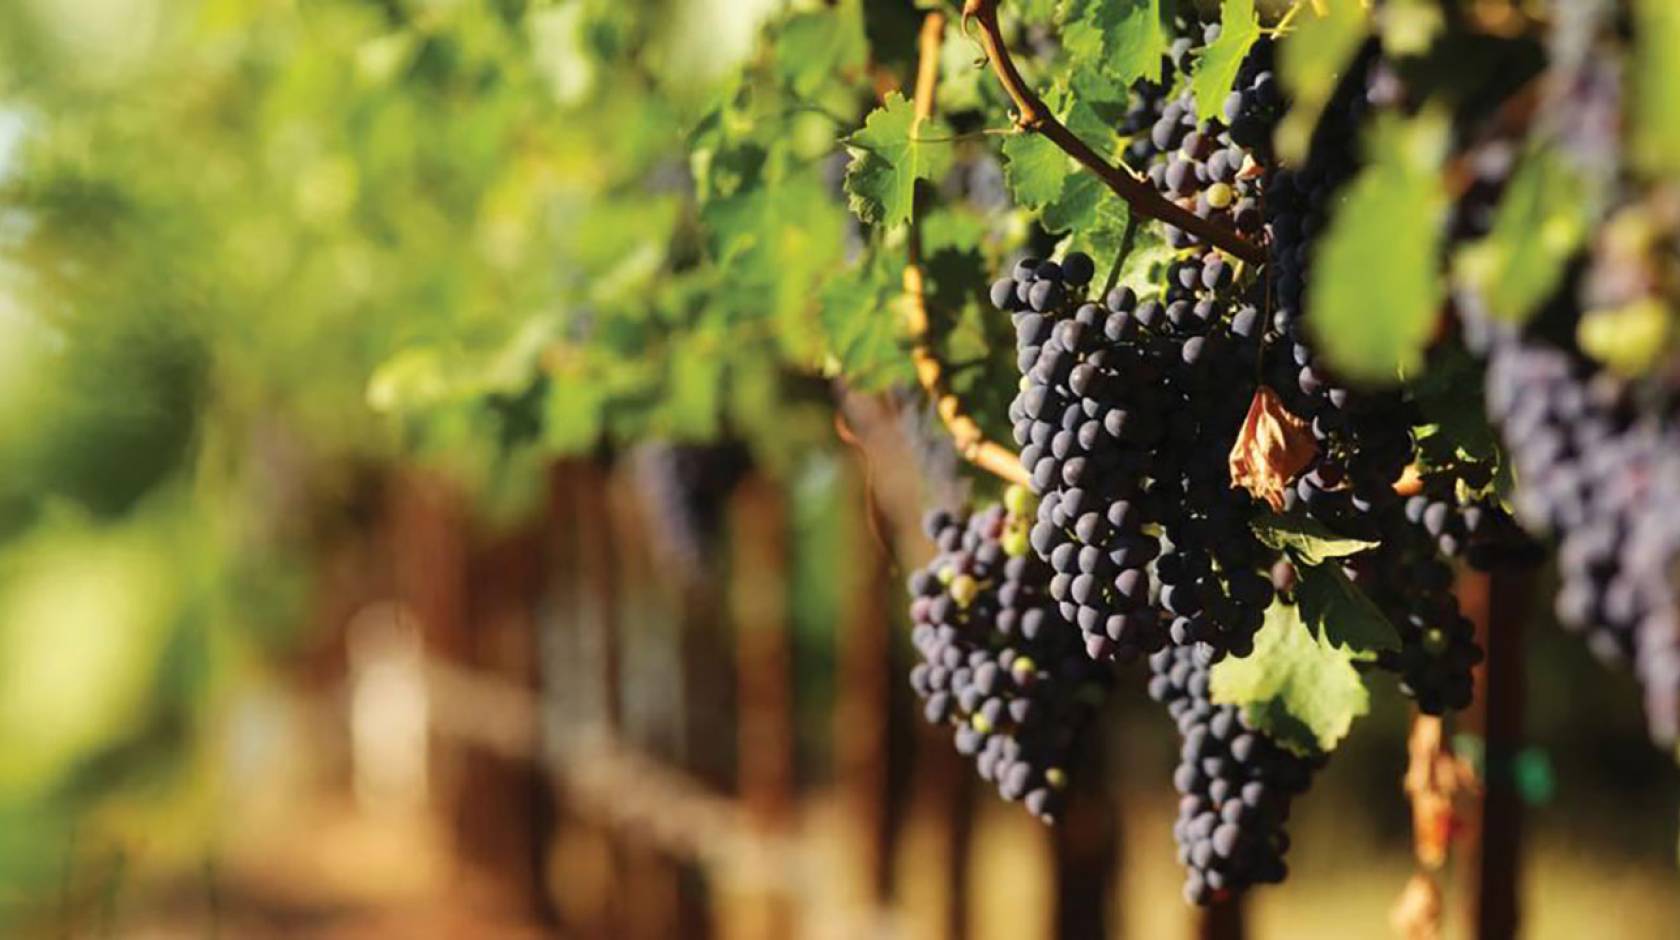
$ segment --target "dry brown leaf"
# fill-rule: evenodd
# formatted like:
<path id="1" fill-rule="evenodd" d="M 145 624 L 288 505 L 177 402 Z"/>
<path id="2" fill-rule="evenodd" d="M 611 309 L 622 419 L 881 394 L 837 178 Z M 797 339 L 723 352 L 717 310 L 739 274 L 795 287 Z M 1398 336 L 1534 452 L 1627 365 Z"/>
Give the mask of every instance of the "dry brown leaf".
<path id="1" fill-rule="evenodd" d="M 1440 889 L 1433 877 L 1424 873 L 1417 873 L 1412 876 L 1390 912 L 1390 925 L 1403 940 L 1438 940 L 1441 935 L 1442 913 L 1442 901 Z"/>
<path id="2" fill-rule="evenodd" d="M 1233 484 L 1244 488 L 1257 498 L 1265 500 L 1276 511 L 1282 511 L 1285 493 L 1292 480 L 1317 456 L 1317 446 L 1307 422 L 1287 410 L 1276 393 L 1267 386 L 1260 386 L 1254 396 L 1238 437 L 1229 455 L 1229 470 Z"/>

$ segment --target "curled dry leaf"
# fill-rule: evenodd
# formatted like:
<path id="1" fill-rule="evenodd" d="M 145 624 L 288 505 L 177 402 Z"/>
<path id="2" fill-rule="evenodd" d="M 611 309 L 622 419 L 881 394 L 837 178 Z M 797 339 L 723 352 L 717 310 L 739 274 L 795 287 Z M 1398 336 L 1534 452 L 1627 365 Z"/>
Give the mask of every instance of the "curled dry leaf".
<path id="1" fill-rule="evenodd" d="M 1411 801 L 1414 820 L 1414 850 L 1419 863 L 1427 869 L 1437 869 L 1444 863 L 1449 842 L 1463 827 L 1464 815 L 1457 810 L 1459 802 L 1479 794 L 1479 785 L 1472 767 L 1445 747 L 1443 725 L 1439 717 L 1419 716 L 1414 720 L 1408 745 L 1409 763 L 1403 786 Z"/>
<path id="2" fill-rule="evenodd" d="M 1442 911 L 1442 900 L 1439 886 L 1431 875 L 1419 872 L 1413 875 L 1398 898 L 1390 913 L 1390 923 L 1396 934 L 1405 940 L 1438 940 L 1441 935 Z"/>
<path id="3" fill-rule="evenodd" d="M 1260 386 L 1255 393 L 1239 434 L 1229 456 L 1229 470 L 1233 484 L 1244 488 L 1257 498 L 1265 500 L 1276 511 L 1282 511 L 1285 491 L 1292 481 L 1317 455 L 1317 446 L 1307 422 L 1287 410 L 1276 393 L 1267 386 Z"/>

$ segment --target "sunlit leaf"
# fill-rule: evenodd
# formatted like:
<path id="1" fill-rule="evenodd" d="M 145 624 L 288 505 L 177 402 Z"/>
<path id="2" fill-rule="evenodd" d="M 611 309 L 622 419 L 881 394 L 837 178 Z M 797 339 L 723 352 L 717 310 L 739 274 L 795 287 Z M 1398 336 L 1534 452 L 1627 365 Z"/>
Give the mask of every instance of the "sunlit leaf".
<path id="1" fill-rule="evenodd" d="M 1219 116 L 1226 97 L 1232 89 L 1240 66 L 1260 34 L 1253 0 L 1223 0 L 1221 8 L 1221 27 L 1219 35 L 1200 55 L 1191 82 L 1199 118 L 1206 120 Z"/>
<path id="2" fill-rule="evenodd" d="M 1349 378 L 1369 382 L 1392 382 L 1417 369 L 1440 316 L 1444 293 L 1439 272 L 1440 229 L 1447 202 L 1439 170 L 1446 142 L 1447 124 L 1440 114 L 1427 112 L 1412 120 L 1379 120 L 1367 149 L 1371 161 L 1348 186 L 1346 195 L 1336 207 L 1314 262 L 1307 300 L 1312 315 L 1306 321 L 1333 368 Z"/>
<path id="3" fill-rule="evenodd" d="M 928 141 L 946 134 L 943 125 L 930 121 L 916 128 L 912 104 L 898 92 L 888 94 L 884 105 L 871 113 L 862 128 L 846 140 L 853 159 L 846 171 L 845 186 L 852 210 L 866 222 L 890 226 L 907 222 L 912 214 L 916 180 L 934 180 L 948 167 L 951 159 L 951 147 L 948 141 Z"/>
<path id="4" fill-rule="evenodd" d="M 1210 686 L 1213 702 L 1241 706 L 1249 720 L 1274 740 L 1298 753 L 1331 752 L 1346 735 L 1354 719 L 1368 712 L 1369 696 L 1350 656 L 1309 632 L 1295 607 L 1277 601 L 1268 609 L 1263 627 L 1255 636 L 1255 648 L 1248 657 L 1226 659 L 1213 667 Z"/>

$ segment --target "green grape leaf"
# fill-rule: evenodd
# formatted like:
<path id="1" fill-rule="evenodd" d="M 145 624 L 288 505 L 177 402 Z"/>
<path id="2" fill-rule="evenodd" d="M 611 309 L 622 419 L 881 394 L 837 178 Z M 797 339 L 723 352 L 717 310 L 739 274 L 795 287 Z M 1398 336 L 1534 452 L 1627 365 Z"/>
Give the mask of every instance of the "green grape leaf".
<path id="1" fill-rule="evenodd" d="M 874 391 L 914 379 L 899 305 L 903 300 L 901 281 L 903 258 L 879 250 L 863 262 L 831 279 L 820 294 L 820 318 L 829 350 L 848 383 L 859 391 Z"/>
<path id="2" fill-rule="evenodd" d="M 1385 615 L 1345 574 L 1337 564 L 1323 564 L 1299 570 L 1300 579 L 1295 592 L 1303 620 L 1318 638 L 1331 646 L 1355 655 L 1399 649 L 1399 636 Z"/>
<path id="3" fill-rule="evenodd" d="M 1527 152 L 1513 175 L 1495 213 L 1493 228 L 1485 238 L 1461 248 L 1454 262 L 1454 278 L 1478 292 L 1493 315 L 1517 323 L 1525 322 L 1559 286 L 1568 262 L 1586 238 L 1590 208 L 1585 183 L 1554 150 L 1537 148 Z"/>
<path id="4" fill-rule="evenodd" d="M 1496 433 L 1488 423 L 1482 396 L 1482 384 L 1479 366 L 1462 347 L 1451 345 L 1438 350 L 1431 356 L 1429 364 L 1408 387 L 1432 431 L 1419 437 L 1419 448 L 1427 462 L 1437 464 L 1450 461 L 1461 455 L 1477 461 L 1493 460 L 1499 456 Z"/>
<path id="5" fill-rule="evenodd" d="M 818 288 L 843 263 L 845 212 L 830 194 L 819 165 L 795 163 L 779 145 L 753 161 L 742 161 L 752 168 L 737 182 L 726 185 L 716 181 L 726 173 L 713 172 L 712 191 L 717 194 L 702 206 L 701 213 L 715 262 L 729 274 L 717 290 L 729 296 L 723 307 L 739 319 L 772 315 L 778 328 L 775 337 L 794 358 L 809 362 L 819 356 L 824 344 L 820 329 L 811 316 L 811 300 Z M 732 151 L 724 150 L 710 162 L 715 169 L 733 162 Z"/>
<path id="6" fill-rule="evenodd" d="M 1383 9 L 1380 24 L 1384 51 L 1390 58 L 1425 55 L 1446 27 L 1446 21 L 1440 5 L 1432 0 L 1392 0 Z"/>
<path id="7" fill-rule="evenodd" d="M 1254 650 L 1248 657 L 1226 659 L 1211 668 L 1210 691 L 1213 702 L 1240 706 L 1251 723 L 1277 743 L 1298 754 L 1329 753 L 1347 734 L 1354 719 L 1369 712 L 1369 695 L 1350 655 L 1311 633 L 1296 607 L 1277 601 L 1267 611 L 1263 628 L 1256 634 Z"/>
<path id="8" fill-rule="evenodd" d="M 1634 4 L 1634 30 L 1635 46 L 1632 65 L 1633 105 L 1631 111 L 1632 150 L 1639 167 L 1652 176 L 1680 175 L 1680 59 L 1674 54 L 1680 47 L 1680 5 L 1670 0 L 1637 0 Z"/>
<path id="9" fill-rule="evenodd" d="M 909 222 L 913 208 L 916 180 L 931 180 L 943 174 L 951 162 L 951 147 L 947 141 L 927 141 L 945 135 L 946 129 L 936 121 L 929 121 L 916 129 L 912 105 L 901 93 L 888 93 L 884 106 L 871 111 L 862 128 L 847 138 L 846 143 L 852 157 L 845 175 L 844 185 L 852 211 L 865 222 L 889 226 Z"/>
<path id="10" fill-rule="evenodd" d="M 1031 209 L 1040 209 L 1057 199 L 1066 181 L 1076 170 L 1070 159 L 1053 143 L 1037 133 L 1022 132 L 1009 137 L 1003 142 L 1002 151 L 1005 159 L 1004 170 L 1006 182 L 1017 203 Z"/>
<path id="11" fill-rule="evenodd" d="M 1359 0 L 1328 0 L 1321 16 L 1316 11 L 1320 4 L 1303 5 L 1295 26 L 1281 42 L 1278 51 L 1278 76 L 1294 103 L 1273 136 L 1277 153 L 1285 162 L 1296 164 L 1304 163 L 1314 128 L 1340 77 L 1363 42 L 1369 29 L 1369 16 Z"/>
<path id="12" fill-rule="evenodd" d="M 1073 72 L 1092 71 L 1109 77 L 1119 84 L 1128 86 L 1138 79 L 1160 80 L 1163 57 L 1172 43 L 1167 13 L 1161 0 L 1063 0 L 1058 10 L 1062 44 Z"/>
<path id="13" fill-rule="evenodd" d="M 1100 154 L 1110 156 L 1118 149 L 1119 137 L 1114 127 L 1123 116 L 1129 92 L 1126 87 L 1107 82 L 1100 75 L 1067 72 L 1057 77 L 1045 95 L 1046 104 L 1062 123 L 1085 143 Z M 1104 108 L 1110 112 L 1106 117 L 1098 108 Z"/>
<path id="14" fill-rule="evenodd" d="M 941 113 L 953 113 L 972 110 L 981 110 L 985 105 L 986 95 L 998 88 L 983 60 L 977 61 L 973 45 L 964 34 L 960 17 L 952 17 L 947 26 L 940 54 L 940 74 L 936 92 L 936 110 Z"/>
<path id="15" fill-rule="evenodd" d="M 1576 339 L 1581 350 L 1616 373 L 1632 378 L 1646 374 L 1671 352 L 1669 340 L 1674 328 L 1674 314 L 1668 305 L 1654 297 L 1644 297 L 1624 305 L 1594 309 L 1584 313 L 1577 326 Z"/>
<path id="16" fill-rule="evenodd" d="M 1447 122 L 1440 113 L 1427 111 L 1413 119 L 1379 118 L 1368 151 L 1370 162 L 1348 186 L 1316 254 L 1312 280 L 1308 286 L 1309 328 L 1332 367 L 1342 376 L 1367 383 L 1392 382 L 1418 369 L 1439 317 L 1444 293 L 1438 268 L 1441 223 L 1448 204 L 1439 170 L 1447 141 Z"/>
<path id="17" fill-rule="evenodd" d="M 1262 543 L 1276 550 L 1288 551 L 1299 564 L 1310 567 L 1318 566 L 1328 559 L 1343 557 L 1374 547 L 1379 543 L 1338 535 L 1318 521 L 1295 514 L 1264 514 L 1251 521 L 1251 528 Z"/>
<path id="18" fill-rule="evenodd" d="M 1036 25 L 1049 25 L 1053 22 L 1057 5 L 1057 0 L 1022 0 L 1022 2 L 1014 3 L 1010 5 L 1023 22 Z"/>
<path id="19" fill-rule="evenodd" d="M 1132 245 L 1121 266 L 1117 284 L 1129 287 L 1140 295 L 1161 289 L 1169 266 L 1179 253 L 1168 243 L 1159 226 L 1151 225 L 1140 225 L 1134 233 Z M 1101 265 L 1105 257 L 1092 253 Z"/>
<path id="20" fill-rule="evenodd" d="M 1199 118 L 1206 120 L 1219 116 L 1225 99 L 1232 90 L 1240 65 L 1260 35 L 1259 23 L 1255 13 L 1253 0 L 1223 0 L 1221 11 L 1221 27 L 1219 35 L 1200 55 L 1191 83 Z"/>
<path id="21" fill-rule="evenodd" d="M 1125 201 L 1116 196 L 1101 180 L 1089 173 L 1079 173 L 1069 178 L 1059 199 L 1045 208 L 1041 216 L 1041 225 L 1051 233 L 1070 233 L 1068 250 L 1083 250 L 1100 264 L 1117 257 L 1124 237 L 1130 210 Z"/>
<path id="22" fill-rule="evenodd" d="M 861 69 L 866 62 L 868 52 L 860 3 L 856 0 L 848 0 L 821 11 L 800 12 L 790 17 L 783 25 L 772 46 L 777 71 L 783 82 L 800 98 L 813 98 L 828 83 L 848 72 Z"/>
<path id="23" fill-rule="evenodd" d="M 1082 172 L 1069 177 L 1059 197 L 1053 202 L 1045 206 L 1041 215 L 1041 223 L 1046 230 L 1052 233 L 1063 233 L 1093 224 L 1109 199 L 1119 202 L 1101 181 L 1092 174 Z M 1119 211 L 1123 223 L 1125 209 L 1123 202 Z"/>

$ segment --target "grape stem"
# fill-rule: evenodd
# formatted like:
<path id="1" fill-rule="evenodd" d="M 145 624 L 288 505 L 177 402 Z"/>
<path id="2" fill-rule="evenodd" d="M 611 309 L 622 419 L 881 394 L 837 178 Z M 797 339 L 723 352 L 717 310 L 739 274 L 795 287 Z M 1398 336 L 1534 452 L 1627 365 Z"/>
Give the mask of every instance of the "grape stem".
<path id="1" fill-rule="evenodd" d="M 946 368 L 933 348 L 924 274 L 921 262 L 921 240 L 916 215 L 912 211 L 907 240 L 907 260 L 902 281 L 905 297 L 903 313 L 911 344 L 910 354 L 919 383 L 933 403 L 936 413 L 951 436 L 955 448 L 965 460 L 1009 482 L 1027 484 L 1028 476 L 1015 452 L 987 438 L 977 422 L 967 412 L 946 381 Z M 932 115 L 946 18 L 944 13 L 936 10 L 926 14 L 919 37 L 919 58 L 913 98 L 913 137 Z"/>
<path id="2" fill-rule="evenodd" d="M 1004 42 L 998 22 L 996 0 L 965 0 L 962 12 L 965 26 L 978 23 L 981 43 L 991 67 L 1016 107 L 1015 125 L 1019 130 L 1041 134 L 1095 175 L 1138 214 L 1168 223 L 1238 258 L 1258 264 L 1266 261 L 1265 249 L 1222 224 L 1195 214 L 1162 196 L 1148 182 L 1105 160 L 1056 118 L 1021 76 Z"/>

